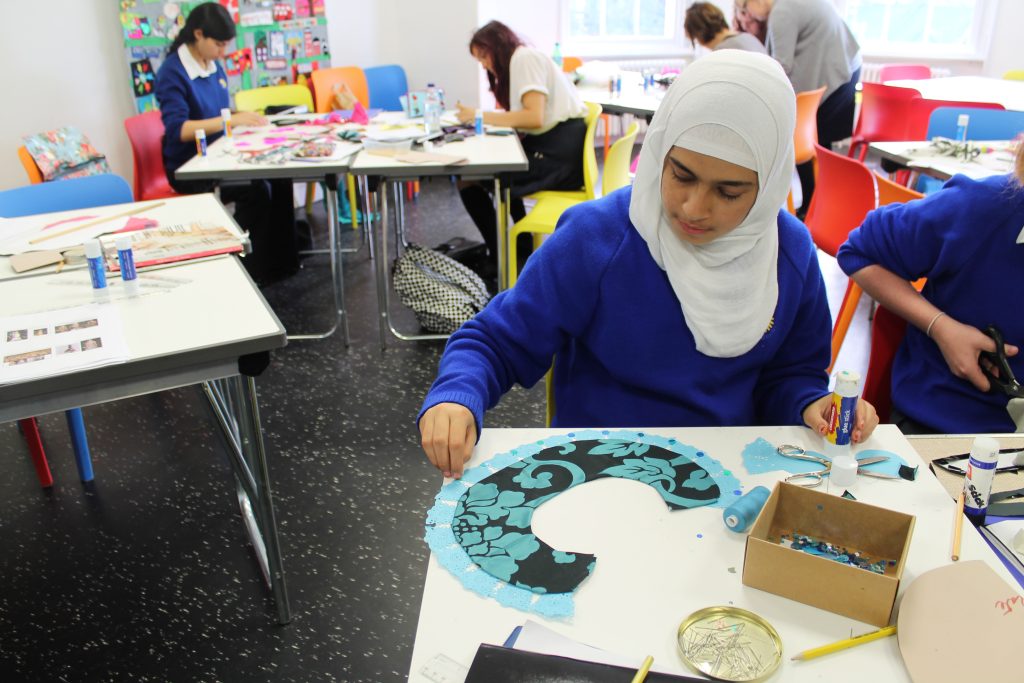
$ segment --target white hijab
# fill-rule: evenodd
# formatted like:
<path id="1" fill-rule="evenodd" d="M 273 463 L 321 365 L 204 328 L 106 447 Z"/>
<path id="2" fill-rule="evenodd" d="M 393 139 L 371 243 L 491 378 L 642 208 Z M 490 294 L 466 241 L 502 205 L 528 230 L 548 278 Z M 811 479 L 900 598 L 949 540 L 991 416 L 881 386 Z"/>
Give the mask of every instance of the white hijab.
<path id="1" fill-rule="evenodd" d="M 629 211 L 631 222 L 646 242 L 655 261 L 666 273 L 683 310 L 684 317 L 700 352 L 711 357 L 736 357 L 751 350 L 767 330 L 777 305 L 778 213 L 788 194 L 794 165 L 795 94 L 780 64 L 767 56 L 740 50 L 718 50 L 686 67 L 667 92 L 650 125 L 639 158 Z M 662 206 L 661 181 L 665 157 L 674 145 L 756 171 L 759 180 L 756 201 L 738 228 L 706 245 L 696 246 L 678 239 L 669 225 Z"/>

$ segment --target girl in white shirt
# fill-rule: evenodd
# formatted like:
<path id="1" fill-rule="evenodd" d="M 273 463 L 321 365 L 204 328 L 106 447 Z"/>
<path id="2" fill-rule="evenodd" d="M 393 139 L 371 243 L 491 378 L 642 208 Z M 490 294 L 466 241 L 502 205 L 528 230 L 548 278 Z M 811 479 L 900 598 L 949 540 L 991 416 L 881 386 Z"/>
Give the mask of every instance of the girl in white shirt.
<path id="1" fill-rule="evenodd" d="M 512 218 L 517 221 L 526 216 L 522 197 L 541 190 L 579 190 L 583 185 L 582 153 L 586 127 L 584 119 L 587 109 L 566 76 L 547 54 L 528 46 L 507 26 L 497 21 L 491 21 L 476 32 L 470 42 L 470 52 L 486 70 L 491 91 L 502 111 L 483 112 L 484 123 L 518 129 L 529 163 L 529 171 L 511 176 Z M 460 192 L 465 206 L 481 233 L 493 258 L 497 253 L 497 226 L 489 186 L 480 183 L 466 182 L 460 184 Z M 474 120 L 476 110 L 459 104 L 457 115 L 460 121 L 468 123 Z"/>

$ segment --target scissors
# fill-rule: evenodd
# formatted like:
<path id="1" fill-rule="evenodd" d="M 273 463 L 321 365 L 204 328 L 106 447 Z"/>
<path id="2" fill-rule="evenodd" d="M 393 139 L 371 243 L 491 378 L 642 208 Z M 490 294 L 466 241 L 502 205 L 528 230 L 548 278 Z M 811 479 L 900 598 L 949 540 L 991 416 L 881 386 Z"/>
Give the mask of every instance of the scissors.
<path id="1" fill-rule="evenodd" d="M 1005 351 L 1004 339 L 999 329 L 993 325 L 989 325 L 984 332 L 988 336 L 994 340 L 996 347 L 996 352 L 981 352 L 981 357 L 988 361 L 995 368 L 995 372 L 991 371 L 985 364 L 981 364 L 981 368 L 986 377 L 990 380 L 992 391 L 1001 391 L 1011 398 L 1024 398 L 1024 388 L 1016 378 L 1009 364 Z"/>
<path id="2" fill-rule="evenodd" d="M 793 474 L 785 478 L 785 482 L 811 488 L 818 487 L 831 470 L 832 462 L 828 459 L 807 453 L 802 447 L 785 444 L 779 446 L 776 450 L 781 456 L 793 459 L 815 462 L 823 466 L 822 470 L 810 472 Z M 858 460 L 858 474 L 884 479 L 900 479 L 894 475 L 863 469 L 863 466 L 888 461 L 888 456 L 875 456 Z"/>

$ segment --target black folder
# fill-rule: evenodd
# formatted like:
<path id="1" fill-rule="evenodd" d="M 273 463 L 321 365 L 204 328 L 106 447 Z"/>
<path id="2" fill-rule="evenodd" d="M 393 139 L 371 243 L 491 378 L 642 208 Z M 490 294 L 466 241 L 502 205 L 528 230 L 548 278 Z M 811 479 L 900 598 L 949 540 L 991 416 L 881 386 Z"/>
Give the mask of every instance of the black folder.
<path id="1" fill-rule="evenodd" d="M 630 683 L 636 673 L 635 669 L 507 648 L 485 644 L 481 644 L 472 663 L 465 683 Z M 705 679 L 661 673 L 650 671 L 644 683 L 675 683 L 680 682 L 707 683 Z"/>

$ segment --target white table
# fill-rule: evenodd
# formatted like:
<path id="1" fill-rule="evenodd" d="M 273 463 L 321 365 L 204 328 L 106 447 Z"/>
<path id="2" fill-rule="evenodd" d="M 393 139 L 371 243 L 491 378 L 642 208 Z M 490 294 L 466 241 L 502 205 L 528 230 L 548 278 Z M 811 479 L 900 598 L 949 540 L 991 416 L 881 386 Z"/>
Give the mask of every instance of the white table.
<path id="1" fill-rule="evenodd" d="M 568 621 L 555 621 L 502 606 L 469 591 L 431 556 L 428 568 L 409 677 L 414 683 L 429 681 L 419 671 L 440 653 L 468 667 L 480 642 L 501 644 L 515 627 L 530 619 L 586 644 L 641 661 L 646 654 L 653 654 L 656 670 L 691 675 L 676 653 L 676 632 L 681 621 L 695 610 L 714 605 L 733 605 L 753 611 L 774 625 L 785 644 L 782 665 L 771 681 L 909 682 L 895 638 L 887 638 L 826 658 L 804 662 L 789 661 L 794 653 L 872 630 L 876 627 L 742 585 L 745 536 L 725 530 L 721 508 L 706 507 L 670 513 L 658 493 L 644 483 L 605 478 L 567 491 L 541 507 L 534 516 L 533 531 L 556 548 L 592 552 L 598 556 L 596 568 L 575 593 L 576 614 Z M 938 480 L 930 474 L 916 451 L 892 425 L 881 425 L 863 447 L 888 450 L 921 467 L 915 482 L 894 482 L 860 477 L 852 491 L 859 500 L 917 516 L 900 593 L 924 571 L 948 564 L 955 504 Z M 730 428 L 649 429 L 644 431 L 698 447 L 733 471 L 746 488 L 758 484 L 770 487 L 788 473 L 748 474 L 740 461 L 743 447 L 761 437 L 776 445 L 788 443 L 821 450 L 821 439 L 802 427 Z M 523 429 L 485 429 L 469 465 L 476 465 L 497 453 L 569 430 Z M 1013 580 L 973 526 L 965 525 L 960 559 L 982 559 L 1013 586 Z"/>
<path id="2" fill-rule="evenodd" d="M 387 232 L 390 218 L 387 197 L 387 184 L 394 185 L 396 192 L 395 206 L 400 208 L 400 200 L 397 196 L 401 182 L 428 176 L 457 176 L 465 180 L 493 180 L 498 232 L 499 287 L 503 288 L 506 281 L 505 264 L 507 230 L 510 223 L 509 211 L 510 195 L 506 175 L 528 170 L 529 164 L 517 135 L 482 135 L 434 147 L 431 151 L 441 154 L 463 158 L 466 162 L 455 165 L 433 162 L 412 164 L 387 156 L 382 156 L 363 150 L 351 161 L 350 172 L 358 176 L 363 187 L 362 197 L 368 203 L 370 179 L 377 179 L 377 202 L 381 218 L 368 226 L 373 235 L 374 225 L 379 225 L 379 247 L 376 262 L 376 280 L 378 300 L 380 341 L 383 349 L 389 333 L 402 340 L 445 339 L 448 335 L 406 334 L 396 330 L 390 319 L 390 294 L 387 276 L 388 260 Z M 368 205 L 364 209 L 364 215 L 373 216 Z M 395 117 L 392 123 L 400 123 Z"/>
<path id="3" fill-rule="evenodd" d="M 1008 110 L 1024 111 L 1024 82 L 977 76 L 955 76 L 942 78 L 885 81 L 885 85 L 914 89 L 920 93 L 923 98 L 939 100 L 1000 103 Z"/>
<path id="4" fill-rule="evenodd" d="M 275 601 L 277 622 L 287 623 L 291 617 L 257 401 L 254 378 L 269 364 L 269 352 L 287 344 L 283 327 L 235 256 L 227 255 L 177 265 L 139 270 L 140 297 L 126 298 L 118 282 L 111 285 L 113 306 L 119 310 L 129 355 L 127 362 L 69 372 L 3 386 L 0 392 L 0 422 L 4 422 L 201 383 L 225 441 L 244 523 Z M 0 315 L 20 315 L 91 303 L 92 293 L 87 271 L 81 269 L 0 280 Z M 197 212 L 191 218 L 218 221 L 232 220 L 217 201 L 213 200 L 215 211 Z M 167 201 L 203 205 L 213 198 L 208 194 Z M 54 220 L 60 213 L 36 217 Z"/>
<path id="5" fill-rule="evenodd" d="M 598 104 L 602 106 L 603 113 L 620 115 L 625 114 L 641 117 L 649 122 L 663 99 L 666 89 L 660 86 L 650 87 L 646 93 L 640 86 L 629 86 L 623 85 L 623 91 L 617 94 L 612 93 L 606 88 L 584 87 L 578 88 L 579 95 L 584 101 Z"/>
<path id="6" fill-rule="evenodd" d="M 1013 154 L 1008 141 L 1001 141 L 971 141 L 976 145 L 994 150 L 989 152 L 983 152 L 973 160 L 966 161 L 940 154 L 926 141 L 871 142 L 868 149 L 880 156 L 940 180 L 947 180 L 958 173 L 976 179 L 1009 173 L 1013 170 Z"/>
<path id="7" fill-rule="evenodd" d="M 324 182 L 326 188 L 325 202 L 329 225 L 329 250 L 332 273 L 332 285 L 335 303 L 335 320 L 329 329 L 320 333 L 290 334 L 289 339 L 295 340 L 327 338 L 341 325 L 346 347 L 349 343 L 348 321 L 344 300 L 344 283 L 340 245 L 340 229 L 337 212 L 338 203 L 337 190 L 339 176 L 347 174 L 351 156 L 358 151 L 359 145 L 335 139 L 340 154 L 327 161 L 306 161 L 288 160 L 283 163 L 258 163 L 242 161 L 243 150 L 251 149 L 251 144 L 258 144 L 266 137 L 278 137 L 291 133 L 281 130 L 290 126 L 279 127 L 271 125 L 263 128 L 239 128 L 231 141 L 223 136 L 209 146 L 207 157 L 195 155 L 175 172 L 175 178 L 182 181 L 212 180 L 225 182 L 260 179 L 290 179 L 294 181 Z M 315 120 L 325 115 L 315 114 L 272 118 L 300 119 L 305 118 Z M 235 145 L 241 142 L 247 146 Z M 331 129 L 341 129 L 338 125 Z"/>

